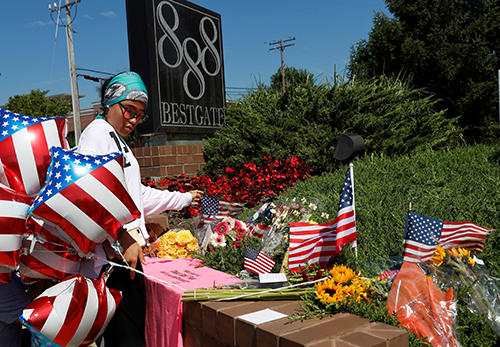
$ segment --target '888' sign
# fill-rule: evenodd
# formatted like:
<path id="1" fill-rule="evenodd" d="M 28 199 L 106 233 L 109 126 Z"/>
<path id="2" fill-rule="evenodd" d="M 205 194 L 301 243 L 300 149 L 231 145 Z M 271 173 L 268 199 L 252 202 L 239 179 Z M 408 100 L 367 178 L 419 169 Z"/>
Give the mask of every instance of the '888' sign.
<path id="1" fill-rule="evenodd" d="M 156 6 L 156 39 L 158 62 L 161 68 L 170 80 L 182 82 L 182 91 L 192 100 L 201 100 L 208 90 L 223 88 L 222 65 L 222 46 L 220 36 L 220 18 L 208 15 L 195 7 L 188 7 L 186 3 L 169 0 L 159 2 Z M 173 88 L 172 83 L 168 87 Z"/>

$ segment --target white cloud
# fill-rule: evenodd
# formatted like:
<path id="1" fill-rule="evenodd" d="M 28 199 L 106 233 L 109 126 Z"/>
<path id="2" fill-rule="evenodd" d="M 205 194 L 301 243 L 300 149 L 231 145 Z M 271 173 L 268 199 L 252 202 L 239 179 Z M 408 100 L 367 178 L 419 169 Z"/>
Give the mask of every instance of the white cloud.
<path id="1" fill-rule="evenodd" d="M 89 20 L 93 20 L 95 19 L 91 16 L 87 14 L 82 15 L 82 17 Z"/>
<path id="2" fill-rule="evenodd" d="M 45 21 L 39 20 L 37 21 L 28 23 L 29 26 L 45 26 L 54 24 L 51 20 L 49 21 Z"/>
<path id="3" fill-rule="evenodd" d="M 100 15 L 106 17 L 115 17 L 117 16 L 115 12 L 111 10 L 106 12 L 101 12 Z"/>

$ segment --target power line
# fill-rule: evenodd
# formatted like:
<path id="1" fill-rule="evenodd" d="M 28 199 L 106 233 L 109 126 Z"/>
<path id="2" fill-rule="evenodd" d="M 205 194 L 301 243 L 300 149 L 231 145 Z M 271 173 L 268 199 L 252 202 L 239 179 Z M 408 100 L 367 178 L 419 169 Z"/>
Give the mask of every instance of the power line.
<path id="1" fill-rule="evenodd" d="M 270 47 L 271 46 L 279 44 L 279 47 L 273 47 L 268 50 L 270 51 L 280 49 L 281 53 L 281 65 L 282 85 L 282 90 L 285 91 L 285 83 L 284 62 L 284 50 L 286 47 L 290 47 L 295 45 L 293 43 L 284 45 L 285 42 L 294 41 L 296 37 L 294 37 L 284 40 L 279 40 L 271 42 L 269 42 Z"/>
<path id="2" fill-rule="evenodd" d="M 112 73 L 106 72 L 96 70 L 81 68 L 76 68 L 76 70 L 81 71 L 85 71 L 97 73 L 102 74 L 108 75 L 112 76 L 116 74 Z"/>

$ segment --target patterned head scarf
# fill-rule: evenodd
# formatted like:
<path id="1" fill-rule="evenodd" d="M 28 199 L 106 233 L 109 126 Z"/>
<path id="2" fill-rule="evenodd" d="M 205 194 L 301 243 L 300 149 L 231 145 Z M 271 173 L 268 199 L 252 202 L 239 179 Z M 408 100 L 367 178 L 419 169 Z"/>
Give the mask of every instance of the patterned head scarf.
<path id="1" fill-rule="evenodd" d="M 147 105 L 148 101 L 148 97 L 146 88 L 140 76 L 134 72 L 124 72 L 117 75 L 111 80 L 106 88 L 103 99 L 104 106 L 110 106 L 124 100 L 133 100 L 142 102 Z"/>

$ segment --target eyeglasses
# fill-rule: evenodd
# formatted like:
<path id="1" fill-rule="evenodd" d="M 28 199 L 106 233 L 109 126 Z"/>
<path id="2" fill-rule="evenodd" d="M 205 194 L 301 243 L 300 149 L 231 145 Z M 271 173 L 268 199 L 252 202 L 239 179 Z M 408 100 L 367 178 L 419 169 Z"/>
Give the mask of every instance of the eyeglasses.
<path id="1" fill-rule="evenodd" d="M 139 123 L 143 123 L 148 117 L 148 115 L 144 113 L 139 113 L 131 108 L 121 104 L 121 102 L 118 102 L 118 103 L 122 110 L 123 117 L 128 120 L 138 119 Z"/>

